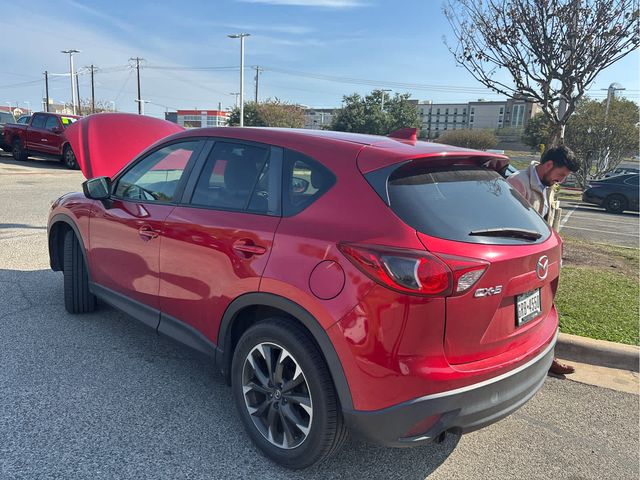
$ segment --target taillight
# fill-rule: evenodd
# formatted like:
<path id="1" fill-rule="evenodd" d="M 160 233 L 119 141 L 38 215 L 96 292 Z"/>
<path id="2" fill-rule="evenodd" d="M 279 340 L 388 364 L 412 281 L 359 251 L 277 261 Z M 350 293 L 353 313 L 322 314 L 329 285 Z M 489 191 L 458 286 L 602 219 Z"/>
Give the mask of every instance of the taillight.
<path id="1" fill-rule="evenodd" d="M 443 255 L 437 256 L 427 252 L 372 245 L 348 244 L 339 244 L 338 248 L 353 264 L 375 281 L 394 290 L 406 293 L 430 296 L 443 296 L 458 295 L 463 293 L 476 283 L 488 267 L 488 263 L 477 260 Z"/>

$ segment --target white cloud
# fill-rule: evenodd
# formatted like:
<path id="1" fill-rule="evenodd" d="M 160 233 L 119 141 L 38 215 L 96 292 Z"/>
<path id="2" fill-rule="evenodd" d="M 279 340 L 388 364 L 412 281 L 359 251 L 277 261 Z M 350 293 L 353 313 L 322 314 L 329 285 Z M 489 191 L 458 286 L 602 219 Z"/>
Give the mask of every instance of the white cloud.
<path id="1" fill-rule="evenodd" d="M 246 3 L 252 3 L 276 5 L 293 6 L 315 7 L 330 8 L 339 8 L 337 9 L 362 7 L 367 5 L 366 3 L 359 0 L 237 0 Z"/>

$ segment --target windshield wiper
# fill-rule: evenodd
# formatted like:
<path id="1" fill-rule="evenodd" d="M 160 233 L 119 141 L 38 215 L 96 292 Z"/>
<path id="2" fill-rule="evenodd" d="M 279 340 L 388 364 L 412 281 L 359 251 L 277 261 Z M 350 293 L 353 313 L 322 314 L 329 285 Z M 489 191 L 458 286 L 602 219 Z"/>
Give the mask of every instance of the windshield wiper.
<path id="1" fill-rule="evenodd" d="M 520 238 L 528 240 L 537 240 L 543 235 L 537 231 L 515 228 L 490 228 L 492 229 L 477 230 L 471 231 L 468 235 L 481 236 L 505 237 Z"/>

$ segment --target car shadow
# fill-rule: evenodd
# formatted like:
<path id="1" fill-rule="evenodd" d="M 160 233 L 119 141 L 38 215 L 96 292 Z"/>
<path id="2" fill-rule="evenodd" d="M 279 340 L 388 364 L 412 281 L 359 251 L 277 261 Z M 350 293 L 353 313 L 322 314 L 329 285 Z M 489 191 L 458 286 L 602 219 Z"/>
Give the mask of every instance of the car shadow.
<path id="1" fill-rule="evenodd" d="M 36 157 L 30 157 L 24 161 L 17 161 L 12 158 L 11 155 L 4 152 L 4 154 L 0 155 L 0 164 L 15 166 L 22 166 L 40 169 L 45 169 L 68 170 L 64 164 L 59 160 L 50 158 Z"/>
<path id="2" fill-rule="evenodd" d="M 400 478 L 422 480 L 446 461 L 458 444 L 460 436 L 449 434 L 442 443 L 403 449 L 387 448 L 350 439 L 334 457 L 303 471 L 291 471 L 278 466 L 262 456 L 249 439 L 236 412 L 231 390 L 208 357 L 155 332 L 127 315 L 101 302 L 95 312 L 71 316 L 63 307 L 63 274 L 44 269 L 31 271 L 0 269 L 0 362 L 3 366 L 2 392 L 12 401 L 3 403 L 3 434 L 13 442 L 3 450 L 9 466 L 19 472 L 21 467 L 37 476 L 54 470 L 62 477 L 89 477 L 134 478 L 142 465 L 147 478 L 188 478 L 379 479 Z M 56 438 L 56 447 L 52 448 L 49 438 Z"/>
<path id="3" fill-rule="evenodd" d="M 571 210 L 575 209 L 575 211 L 584 212 L 597 212 L 606 213 L 610 215 L 624 216 L 632 218 L 634 217 L 638 217 L 640 214 L 639 212 L 631 211 L 627 211 L 620 213 L 613 213 L 607 212 L 603 207 L 599 207 L 595 205 L 592 205 L 567 201 L 563 206 L 563 211 Z"/>
<path id="4" fill-rule="evenodd" d="M 38 226 L 25 224 L 13 223 L 0 223 L 0 229 L 32 229 L 45 230 L 48 228 L 45 226 Z"/>

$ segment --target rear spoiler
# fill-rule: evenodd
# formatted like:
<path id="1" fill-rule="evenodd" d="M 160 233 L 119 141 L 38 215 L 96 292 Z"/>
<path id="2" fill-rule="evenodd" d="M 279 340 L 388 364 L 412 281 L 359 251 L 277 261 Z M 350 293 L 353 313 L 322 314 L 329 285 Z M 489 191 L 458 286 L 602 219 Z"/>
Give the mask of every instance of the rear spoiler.
<path id="1" fill-rule="evenodd" d="M 82 118 L 71 125 L 65 130 L 64 135 L 70 144 L 85 178 L 89 179 L 100 176 L 112 177 L 140 153 L 153 144 L 166 137 L 184 130 L 184 128 L 174 123 L 151 117 L 141 115 L 122 113 L 99 113 Z"/>

